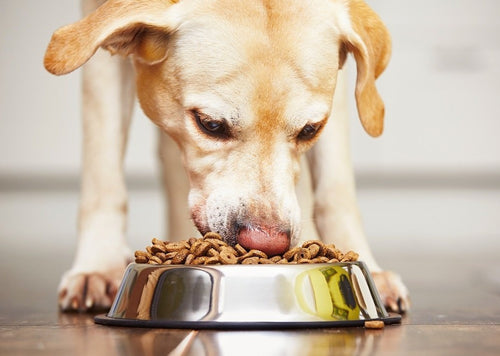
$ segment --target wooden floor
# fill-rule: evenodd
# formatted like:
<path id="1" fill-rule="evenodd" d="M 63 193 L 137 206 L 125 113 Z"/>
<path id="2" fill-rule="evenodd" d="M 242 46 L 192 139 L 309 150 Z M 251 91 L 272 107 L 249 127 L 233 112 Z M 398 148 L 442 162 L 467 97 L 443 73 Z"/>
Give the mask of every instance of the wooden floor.
<path id="1" fill-rule="evenodd" d="M 472 355 L 500 355 L 500 264 L 497 251 L 486 250 L 452 251 L 439 255 L 413 248 L 402 255 L 386 250 L 378 252 L 380 259 L 386 261 L 385 265 L 401 273 L 411 291 L 413 308 L 400 325 L 388 326 L 382 330 L 369 330 L 362 328 L 340 328 L 336 329 L 255 331 L 204 331 L 124 328 L 95 325 L 91 315 L 59 314 L 55 305 L 55 293 L 60 273 L 69 265 L 71 256 L 65 256 L 55 249 L 44 251 L 41 242 L 39 247 L 33 246 L 17 251 L 3 250 L 0 298 L 0 355 L 165 355 L 169 353 L 181 355 Z"/>

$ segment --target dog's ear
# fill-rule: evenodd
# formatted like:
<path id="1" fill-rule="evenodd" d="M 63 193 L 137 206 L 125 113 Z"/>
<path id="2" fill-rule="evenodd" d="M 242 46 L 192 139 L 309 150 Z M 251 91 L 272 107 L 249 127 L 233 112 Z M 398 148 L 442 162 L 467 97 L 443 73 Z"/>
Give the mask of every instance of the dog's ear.
<path id="1" fill-rule="evenodd" d="M 60 75 L 68 73 L 78 68 L 90 59 L 100 46 L 114 53 L 125 55 L 133 54 L 140 60 L 152 64 L 162 60 L 167 56 L 166 39 L 172 28 L 173 16 L 169 16 L 169 8 L 179 0 L 109 0 L 89 15 L 76 23 L 62 27 L 55 32 L 52 37 L 45 54 L 44 63 L 46 69 L 53 74 Z"/>
<path id="2" fill-rule="evenodd" d="M 375 137 L 380 135 L 383 130 L 385 107 L 375 85 L 375 80 L 383 71 L 387 65 L 391 54 L 391 41 L 389 33 L 382 21 L 368 5 L 363 0 L 350 0 L 346 2 L 350 25 L 341 26 L 340 66 L 342 66 L 346 56 L 346 52 L 352 52 L 357 64 L 357 77 L 355 93 L 359 117 L 366 132 Z"/>

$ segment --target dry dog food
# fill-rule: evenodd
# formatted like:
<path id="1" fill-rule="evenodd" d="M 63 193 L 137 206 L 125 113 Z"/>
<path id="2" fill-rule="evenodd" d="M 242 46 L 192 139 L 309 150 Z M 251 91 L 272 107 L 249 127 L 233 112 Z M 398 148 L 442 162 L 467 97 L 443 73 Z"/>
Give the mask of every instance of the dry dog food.
<path id="1" fill-rule="evenodd" d="M 364 324 L 365 328 L 370 329 L 383 329 L 385 325 L 385 323 L 381 320 L 371 320 L 369 321 L 365 321 Z"/>
<path id="2" fill-rule="evenodd" d="M 248 250 L 238 244 L 233 247 L 224 242 L 218 233 L 209 232 L 202 238 L 193 238 L 177 242 L 168 242 L 153 238 L 151 246 L 146 247 L 146 251 L 135 251 L 135 263 L 145 263 L 157 265 L 181 264 L 192 265 L 221 265 L 244 264 L 292 264 L 315 263 L 330 263 L 355 261 L 359 258 L 357 253 L 350 251 L 344 254 L 332 244 L 325 244 L 318 240 L 310 240 L 305 242 L 299 247 L 295 247 L 289 250 L 282 255 L 268 256 L 262 251 L 253 249 Z"/>

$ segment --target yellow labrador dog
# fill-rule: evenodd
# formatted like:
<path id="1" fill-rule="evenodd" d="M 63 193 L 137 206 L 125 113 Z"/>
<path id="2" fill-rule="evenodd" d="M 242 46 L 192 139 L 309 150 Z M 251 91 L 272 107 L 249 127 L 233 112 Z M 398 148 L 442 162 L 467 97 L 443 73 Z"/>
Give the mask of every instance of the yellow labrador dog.
<path id="1" fill-rule="evenodd" d="M 316 228 L 322 239 L 341 248 L 358 251 L 371 270 L 383 299 L 390 309 L 404 311 L 409 305 L 407 290 L 396 274 L 381 269 L 374 259 L 365 238 L 356 202 L 353 173 L 348 150 L 347 115 L 344 91 L 335 87 L 342 87 L 342 67 L 349 52 L 353 54 L 357 64 L 356 101 L 361 123 L 369 135 L 379 136 L 383 129 L 384 105 L 375 86 L 375 80 L 385 68 L 390 56 L 390 37 L 379 17 L 362 0 L 107 0 L 84 0 L 85 18 L 54 32 L 45 56 L 45 68 L 56 75 L 66 74 L 85 64 L 83 82 L 84 154 L 78 249 L 73 267 L 64 275 L 60 285 L 59 304 L 64 311 L 109 307 L 130 254 L 125 239 L 127 200 L 122 165 L 135 92 L 146 115 L 174 140 L 163 139 L 164 147 L 180 147 L 180 159 L 162 148 L 171 209 L 170 236 L 180 238 L 190 237 L 182 214 L 189 210 L 195 226 L 202 233 L 217 231 L 228 242 L 262 250 L 271 255 L 281 253 L 298 242 L 301 225 L 300 211 L 295 189 L 299 176 L 300 158 L 306 151 L 312 179 Z M 188 173 L 189 185 L 174 173 L 183 169 Z M 99 47 L 121 55 L 113 57 Z"/>

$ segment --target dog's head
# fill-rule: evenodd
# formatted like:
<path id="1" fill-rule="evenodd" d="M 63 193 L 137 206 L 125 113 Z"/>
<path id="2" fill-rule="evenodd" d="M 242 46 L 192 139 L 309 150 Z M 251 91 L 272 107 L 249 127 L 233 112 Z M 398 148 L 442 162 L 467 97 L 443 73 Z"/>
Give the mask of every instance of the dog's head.
<path id="1" fill-rule="evenodd" d="M 271 254 L 282 253 L 298 234 L 299 210 L 294 188 L 299 174 L 299 156 L 314 144 L 330 114 L 338 70 L 342 67 L 348 52 L 352 52 L 356 60 L 358 74 L 355 92 L 359 114 L 365 130 L 374 137 L 382 133 L 384 106 L 375 87 L 375 79 L 384 69 L 389 58 L 390 42 L 387 31 L 381 21 L 363 1 L 357 0 L 178 0 L 108 0 L 104 5 L 79 22 L 62 28 L 55 32 L 46 53 L 45 66 L 53 74 L 65 74 L 81 66 L 101 47 L 133 58 L 137 74 L 137 92 L 142 107 L 148 117 L 173 137 L 181 149 L 191 185 L 190 204 L 193 219 L 200 232 L 217 231 L 229 242 L 263 250 Z"/>

